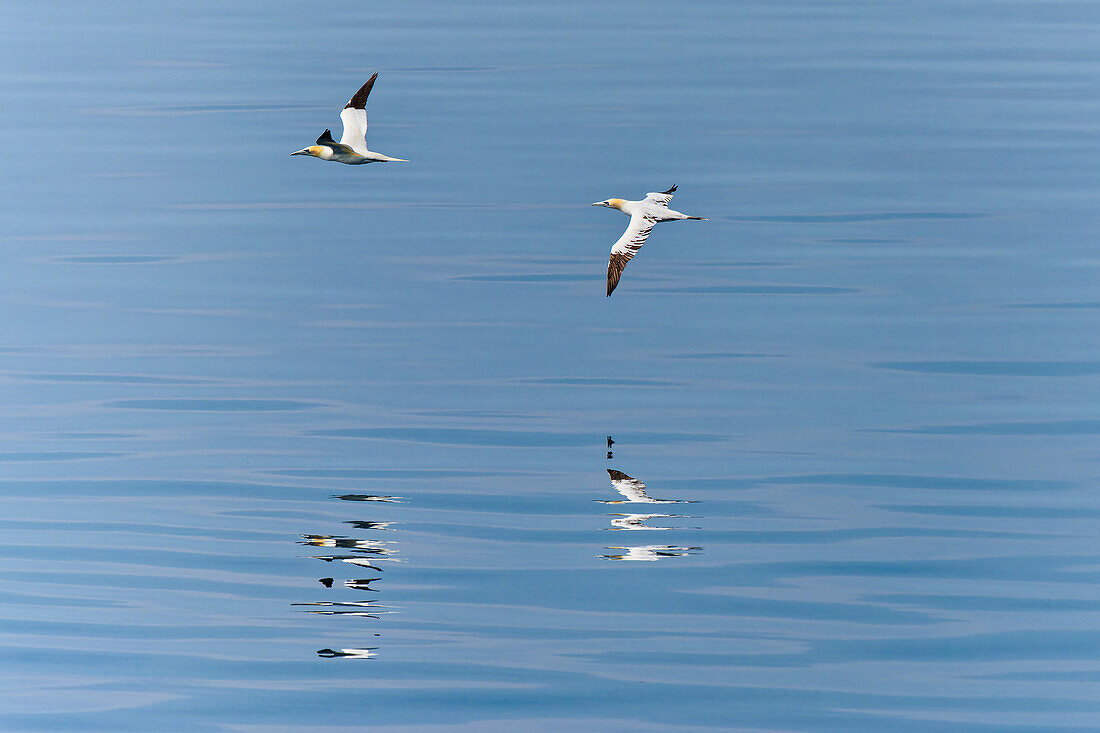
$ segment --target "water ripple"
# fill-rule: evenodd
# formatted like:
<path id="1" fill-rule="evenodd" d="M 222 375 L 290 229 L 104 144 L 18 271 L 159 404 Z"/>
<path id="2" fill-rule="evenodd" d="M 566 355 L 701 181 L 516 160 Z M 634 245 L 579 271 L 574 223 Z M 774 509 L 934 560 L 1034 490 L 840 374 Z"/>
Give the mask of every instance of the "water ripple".
<path id="1" fill-rule="evenodd" d="M 430 444 L 484 446 L 518 448 L 575 448 L 590 447 L 594 442 L 592 433 L 572 433 L 541 431 L 522 431 L 452 428 L 431 428 L 391 427 L 369 428 L 356 428 L 328 429 L 309 431 L 307 435 L 318 437 L 335 437 L 401 441 Z M 715 442 L 723 440 L 721 436 L 705 434 L 673 433 L 652 433 L 640 432 L 625 434 L 632 442 L 643 445 L 650 445 L 701 442 Z"/>
<path id="2" fill-rule="evenodd" d="M 876 362 L 871 366 L 882 369 L 930 374 L 1000 376 L 1034 376 L 1067 377 L 1100 374 L 1100 362 L 1096 361 L 914 361 L 912 362 Z"/>
<path id="3" fill-rule="evenodd" d="M 200 412 L 254 412 L 310 410 L 325 407 L 322 403 L 276 399 L 179 399 L 137 399 L 119 400 L 106 403 L 106 406 L 115 408 L 137 410 L 193 411 Z"/>

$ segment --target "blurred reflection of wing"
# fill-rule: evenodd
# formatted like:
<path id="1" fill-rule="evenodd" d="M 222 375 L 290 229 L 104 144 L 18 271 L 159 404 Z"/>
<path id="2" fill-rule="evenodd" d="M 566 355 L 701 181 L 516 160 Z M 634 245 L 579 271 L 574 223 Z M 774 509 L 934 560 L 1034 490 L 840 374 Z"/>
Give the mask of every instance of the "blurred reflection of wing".
<path id="1" fill-rule="evenodd" d="M 389 529 L 393 522 L 379 522 L 371 521 L 349 520 L 344 523 L 352 525 L 355 529 L 370 530 L 385 530 Z"/>
<path id="2" fill-rule="evenodd" d="M 377 647 L 372 648 L 354 649 L 343 649 L 335 650 L 326 648 L 317 651 L 317 655 L 324 658 L 352 658 L 365 659 L 377 656 L 375 652 Z"/>
<path id="3" fill-rule="evenodd" d="M 614 517 L 611 521 L 612 527 L 608 528 L 614 530 L 670 530 L 674 528 L 666 527 L 651 526 L 644 524 L 648 520 L 656 518 L 676 518 L 681 515 L 655 514 L 611 514 L 606 516 Z"/>
<path id="4" fill-rule="evenodd" d="M 600 501 L 600 503 L 612 504 L 631 503 L 665 504 L 678 503 L 693 503 L 682 500 L 655 499 L 649 496 L 646 491 L 646 484 L 622 472 L 612 469 L 606 469 L 610 477 L 613 488 L 625 498 L 621 500 L 610 500 Z"/>
<path id="5" fill-rule="evenodd" d="M 642 503 L 657 503 L 646 494 L 646 485 L 642 482 L 622 472 L 612 469 L 607 469 L 613 488 L 617 491 L 625 498 L 627 502 Z"/>
<path id="6" fill-rule="evenodd" d="M 393 562 L 400 562 L 395 558 L 365 557 L 356 557 L 343 557 L 339 559 L 343 562 L 360 567 L 371 568 L 380 572 L 383 570 L 372 563 L 381 560 L 387 560 Z"/>
<path id="7" fill-rule="evenodd" d="M 374 563 L 379 561 L 400 562 L 400 558 L 382 557 L 364 557 L 352 555 L 331 555 L 327 556 L 310 556 L 314 559 L 318 559 L 327 562 L 332 562 L 337 560 L 360 567 L 368 568 L 379 572 L 383 572 L 382 568 L 375 565 Z"/>
<path id="8" fill-rule="evenodd" d="M 699 547 L 682 547 L 667 545 L 650 545 L 646 546 L 624 547 L 607 547 L 608 550 L 625 550 L 625 553 L 606 554 L 599 557 L 617 561 L 640 561 L 655 562 L 663 557 L 678 557 L 695 554 L 703 549 Z"/>
<path id="9" fill-rule="evenodd" d="M 334 495 L 333 498 L 348 501 L 377 502 L 400 503 L 401 497 L 377 495 L 357 494 L 346 494 L 344 495 Z"/>
<path id="10" fill-rule="evenodd" d="M 315 602 L 290 604 L 294 606 L 300 606 L 321 607 L 332 610 L 309 610 L 308 613 L 327 615 L 349 615 L 372 618 L 378 618 L 380 614 L 394 613 L 388 607 L 375 605 L 376 601 L 359 601 L 355 602 Z"/>
<path id="11" fill-rule="evenodd" d="M 357 590 L 362 590 L 366 591 L 379 592 L 378 589 L 369 587 L 370 583 L 381 579 L 379 578 L 369 578 L 367 579 L 349 579 L 344 581 L 345 588 L 346 587 Z"/>
<path id="12" fill-rule="evenodd" d="M 333 547 L 345 549 L 352 549 L 366 553 L 375 554 L 394 554 L 393 550 L 386 548 L 386 545 L 392 545 L 392 542 L 376 540 L 367 540 L 326 535 L 303 535 L 303 539 L 299 544 L 323 547 Z"/>

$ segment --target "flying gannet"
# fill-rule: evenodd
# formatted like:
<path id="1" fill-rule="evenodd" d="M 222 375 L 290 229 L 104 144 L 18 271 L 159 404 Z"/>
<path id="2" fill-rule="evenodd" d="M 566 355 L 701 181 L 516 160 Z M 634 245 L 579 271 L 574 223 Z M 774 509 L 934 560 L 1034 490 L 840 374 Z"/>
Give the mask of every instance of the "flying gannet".
<path id="1" fill-rule="evenodd" d="M 677 220 L 706 220 L 701 217 L 691 216 L 669 209 L 668 204 L 677 188 L 674 184 L 669 190 L 659 193 L 649 192 L 644 200 L 632 201 L 614 198 L 594 203 L 590 206 L 601 206 L 617 209 L 630 216 L 630 221 L 625 232 L 611 249 L 607 274 L 607 289 L 606 294 L 609 298 L 617 285 L 624 268 L 645 243 L 653 226 L 659 222 Z"/>
<path id="2" fill-rule="evenodd" d="M 395 158 L 367 150 L 365 138 L 367 127 L 367 119 L 365 108 L 366 101 L 378 75 L 377 71 L 355 94 L 348 102 L 340 114 L 343 127 L 342 137 L 338 144 L 332 137 L 330 129 L 326 129 L 313 145 L 293 153 L 290 155 L 309 155 L 323 160 L 338 162 L 351 165 L 358 165 L 376 162 L 409 162 L 404 159 Z"/>

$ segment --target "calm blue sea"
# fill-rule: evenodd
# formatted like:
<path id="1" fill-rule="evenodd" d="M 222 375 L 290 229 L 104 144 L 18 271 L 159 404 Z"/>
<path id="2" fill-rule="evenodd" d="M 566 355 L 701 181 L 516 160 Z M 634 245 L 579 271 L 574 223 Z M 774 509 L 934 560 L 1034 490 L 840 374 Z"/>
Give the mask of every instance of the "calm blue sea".
<path id="1" fill-rule="evenodd" d="M 1088 2 L 482 2 L 358 3 L 9 1 L 0 5 L 0 722 L 4 733 L 347 733 L 791 731 L 1069 732 L 1100 729 L 1100 5 Z M 603 296 L 607 254 L 627 219 L 588 203 L 676 185 L 675 209 L 710 219 L 658 225 L 610 300 Z M 349 167 L 288 155 L 338 124 L 341 105 L 376 70 L 380 74 L 367 106 L 371 148 L 411 162 Z"/>

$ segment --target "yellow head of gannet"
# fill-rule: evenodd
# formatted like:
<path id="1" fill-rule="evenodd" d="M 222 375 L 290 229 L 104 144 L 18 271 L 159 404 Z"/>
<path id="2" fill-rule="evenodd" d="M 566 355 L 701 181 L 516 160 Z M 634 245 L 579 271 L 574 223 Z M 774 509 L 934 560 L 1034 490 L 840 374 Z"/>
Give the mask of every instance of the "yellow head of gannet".
<path id="1" fill-rule="evenodd" d="M 306 155 L 319 158 L 323 160 L 331 160 L 335 153 L 335 149 L 340 145 L 332 139 L 330 130 L 326 129 L 324 133 L 318 138 L 315 144 L 290 154 L 293 155 Z"/>

